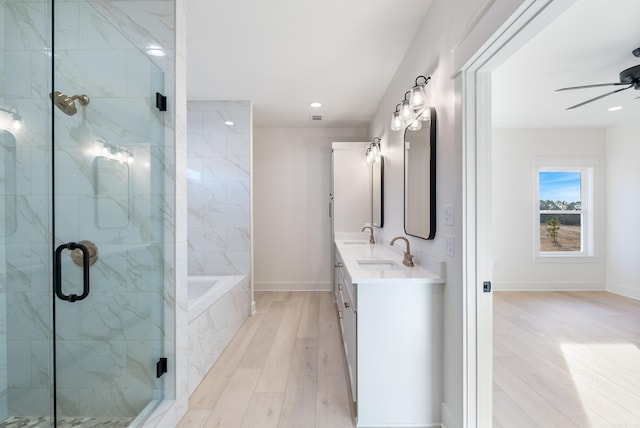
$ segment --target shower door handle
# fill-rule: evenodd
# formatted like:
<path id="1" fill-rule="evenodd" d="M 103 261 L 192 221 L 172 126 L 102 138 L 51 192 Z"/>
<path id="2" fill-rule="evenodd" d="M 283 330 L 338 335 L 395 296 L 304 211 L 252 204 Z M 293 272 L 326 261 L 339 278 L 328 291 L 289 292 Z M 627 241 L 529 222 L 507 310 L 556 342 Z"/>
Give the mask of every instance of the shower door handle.
<path id="1" fill-rule="evenodd" d="M 89 260 L 90 257 L 89 250 L 85 245 L 73 242 L 59 245 L 55 252 L 55 292 L 58 298 L 71 302 L 73 302 L 85 299 L 89 294 L 90 279 L 89 268 L 90 265 Z M 65 249 L 72 250 L 78 249 L 82 251 L 83 283 L 83 292 L 81 295 L 71 294 L 67 295 L 63 293 L 62 289 L 61 254 Z"/>

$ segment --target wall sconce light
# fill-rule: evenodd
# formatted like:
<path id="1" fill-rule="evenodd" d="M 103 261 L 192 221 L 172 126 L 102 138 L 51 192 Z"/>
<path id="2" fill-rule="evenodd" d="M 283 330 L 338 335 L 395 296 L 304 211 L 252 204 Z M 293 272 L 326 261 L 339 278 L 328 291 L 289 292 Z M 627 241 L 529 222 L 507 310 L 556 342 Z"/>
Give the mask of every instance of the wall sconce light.
<path id="1" fill-rule="evenodd" d="M 375 137 L 372 142 L 367 149 L 365 155 L 366 160 L 367 164 L 371 164 L 381 159 L 381 149 L 380 144 L 381 140 L 379 137 Z"/>
<path id="2" fill-rule="evenodd" d="M 123 147 L 117 146 L 110 144 L 103 138 L 98 138 L 97 143 L 96 156 L 101 156 L 110 159 L 118 161 L 122 163 L 132 164 L 134 161 L 134 154 L 132 150 Z"/>
<path id="3" fill-rule="evenodd" d="M 397 104 L 396 109 L 392 115 L 390 128 L 394 131 L 398 131 L 407 127 L 411 130 L 419 130 L 423 126 L 420 122 L 430 120 L 429 113 L 430 115 L 425 92 L 425 88 L 431 79 L 431 77 L 427 77 L 420 75 L 415 79 L 415 83 L 411 90 L 405 93 L 404 100 Z"/>
<path id="4" fill-rule="evenodd" d="M 391 130 L 396 131 L 403 129 L 404 125 L 404 121 L 400 118 L 399 111 L 400 104 L 397 104 L 395 112 L 392 115 L 391 126 Z"/>
<path id="5" fill-rule="evenodd" d="M 405 95 L 404 100 L 400 103 L 400 107 L 399 114 L 400 118 L 406 123 L 407 122 L 414 117 L 414 111 L 411 105 L 410 100 L 406 97 L 410 95 L 410 91 L 409 91 L 405 93 Z"/>
<path id="6" fill-rule="evenodd" d="M 420 109 L 426 106 L 426 95 L 424 89 L 428 83 L 431 77 L 419 76 L 415 80 L 415 86 L 411 89 L 410 94 L 410 104 L 411 108 L 415 110 Z M 421 83 L 419 83 L 420 78 L 421 79 L 425 80 Z"/>
<path id="7" fill-rule="evenodd" d="M 19 113 L 18 109 L 16 107 L 12 107 L 8 109 L 1 107 L 0 106 L 0 111 L 2 111 L 6 113 L 11 116 L 13 130 L 17 131 L 21 129 L 22 127 L 22 117 Z"/>

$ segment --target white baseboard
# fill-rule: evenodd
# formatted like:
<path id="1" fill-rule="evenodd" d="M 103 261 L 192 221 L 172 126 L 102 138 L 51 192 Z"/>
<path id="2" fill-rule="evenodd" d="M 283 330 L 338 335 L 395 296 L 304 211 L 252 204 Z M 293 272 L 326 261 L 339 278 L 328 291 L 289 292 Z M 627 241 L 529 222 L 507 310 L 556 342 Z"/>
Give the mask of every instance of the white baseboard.
<path id="1" fill-rule="evenodd" d="M 626 285 L 619 284 L 608 282 L 607 284 L 606 291 L 626 297 L 631 298 L 636 300 L 640 300 L 640 288 L 626 286 Z"/>
<path id="2" fill-rule="evenodd" d="M 282 282 L 255 282 L 255 291 L 331 291 L 332 284 L 328 282 L 310 282 L 306 283 Z"/>
<path id="3" fill-rule="evenodd" d="M 578 281 L 574 282 L 568 281 L 549 281 L 542 282 L 538 281 L 504 282 L 492 281 L 492 289 L 495 291 L 587 291 L 606 291 L 607 289 L 604 283 L 600 282 L 592 282 Z"/>

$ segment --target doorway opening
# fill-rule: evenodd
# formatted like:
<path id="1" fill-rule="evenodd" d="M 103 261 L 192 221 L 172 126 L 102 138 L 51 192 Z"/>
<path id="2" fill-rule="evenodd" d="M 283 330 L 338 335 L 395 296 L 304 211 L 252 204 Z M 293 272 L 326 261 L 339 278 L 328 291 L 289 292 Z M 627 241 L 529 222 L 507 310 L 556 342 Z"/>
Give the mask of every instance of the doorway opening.
<path id="1" fill-rule="evenodd" d="M 620 266 L 628 258 L 623 251 L 632 251 L 620 238 L 624 216 L 611 209 L 612 202 L 620 203 L 625 199 L 613 184 L 626 184 L 621 171 L 634 169 L 626 166 L 621 153 L 630 150 L 626 141 L 632 139 L 630 120 L 621 115 L 614 119 L 608 116 L 608 101 L 620 102 L 627 112 L 634 112 L 633 91 L 602 98 L 567 112 L 566 108 L 616 88 L 588 88 L 586 93 L 579 90 L 556 93 L 554 89 L 592 83 L 617 82 L 618 75 L 610 70 L 625 69 L 639 62 L 631 53 L 635 49 L 632 30 L 625 30 L 624 19 L 614 19 L 617 29 L 608 36 L 598 35 L 597 43 L 588 43 L 576 29 L 564 29 L 561 37 L 544 35 L 580 8 L 587 8 L 592 1 L 570 2 L 556 1 L 527 1 L 496 38 L 463 72 L 464 104 L 466 137 L 465 145 L 467 218 L 465 228 L 467 239 L 466 275 L 471 286 L 467 291 L 469 344 L 467 353 L 469 373 L 469 400 L 470 426 L 502 426 L 494 417 L 495 404 L 514 399 L 507 391 L 512 385 L 495 386 L 494 374 L 505 371 L 505 365 L 498 366 L 496 355 L 514 364 L 504 350 L 518 346 L 500 343 L 501 349 L 491 346 L 505 330 L 538 325 L 534 320 L 515 317 L 526 312 L 515 297 L 527 297 L 523 290 L 537 290 L 523 306 L 543 319 L 553 320 L 558 311 L 548 308 L 540 314 L 531 302 L 544 296 L 563 302 L 560 306 L 608 313 L 610 321 L 619 316 L 609 298 L 621 306 L 632 306 L 637 302 L 619 297 L 624 295 L 639 299 L 640 293 L 630 282 L 632 266 Z M 546 226 L 540 224 L 541 216 L 537 168 L 547 161 L 572 171 L 580 162 L 592 168 L 594 196 L 589 234 L 585 235 L 585 224 L 581 224 L 582 242 L 570 247 L 572 254 L 550 254 L 540 250 L 540 239 L 545 237 Z M 593 360 L 593 355 L 618 346 L 629 346 L 630 352 L 637 351 L 637 340 L 628 336 L 626 340 L 611 340 L 601 347 L 594 339 L 584 340 L 594 346 L 585 348 L 580 340 L 566 340 L 559 345 L 562 364 L 573 377 L 569 381 L 576 391 L 582 382 L 573 373 L 576 369 L 576 355 L 586 355 L 587 362 Z M 581 22 L 590 30 L 599 25 L 607 12 L 600 8 L 590 12 L 582 10 Z M 581 396 L 573 415 L 580 414 L 587 427 L 599 417 L 610 420 L 605 414 L 593 416 L 585 402 L 588 398 Z M 620 50 L 620 58 L 608 60 L 594 53 L 608 45 L 610 50 Z M 508 379 L 526 373 L 525 366 L 511 366 Z M 583 49 L 592 52 L 590 66 L 580 66 Z M 579 311 L 564 320 L 554 322 L 578 325 Z M 639 6 L 628 4 L 630 18 L 638 20 Z M 482 293 L 482 283 L 491 280 L 494 293 Z M 549 37 L 556 44 L 547 49 L 537 39 Z M 518 74 L 514 61 L 529 67 L 528 73 Z M 536 59 L 537 54 L 556 56 L 545 61 Z M 529 402 L 545 394 L 534 390 Z M 517 95 L 516 101 L 505 101 L 508 93 Z M 582 217 L 587 211 L 574 210 L 570 214 Z M 561 44 L 573 49 L 563 52 L 558 50 Z M 523 351 L 537 345 L 525 342 Z M 598 318 L 594 315 L 585 319 L 587 324 Z M 589 291 L 583 296 L 575 295 L 585 289 Z M 623 49 L 625 36 L 630 47 Z M 612 275 L 608 266 L 613 266 L 617 272 Z M 556 395 L 555 408 L 562 398 Z M 635 375 L 627 364 L 627 374 Z M 575 254 L 583 249 L 590 249 L 583 254 Z M 611 378 L 603 374 L 603 383 Z"/>

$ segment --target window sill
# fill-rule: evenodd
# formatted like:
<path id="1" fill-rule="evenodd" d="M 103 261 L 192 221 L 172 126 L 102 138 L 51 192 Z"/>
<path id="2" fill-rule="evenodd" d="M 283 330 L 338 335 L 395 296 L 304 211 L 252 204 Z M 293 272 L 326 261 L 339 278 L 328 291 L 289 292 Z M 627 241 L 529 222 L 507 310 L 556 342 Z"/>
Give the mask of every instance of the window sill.
<path id="1" fill-rule="evenodd" d="M 598 256 L 594 256 L 577 254 L 573 253 L 574 254 L 555 254 L 543 255 L 539 254 L 534 257 L 534 262 L 539 263 L 596 263 L 600 261 L 600 259 Z"/>

